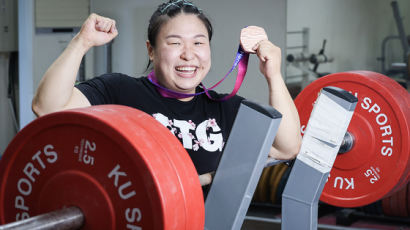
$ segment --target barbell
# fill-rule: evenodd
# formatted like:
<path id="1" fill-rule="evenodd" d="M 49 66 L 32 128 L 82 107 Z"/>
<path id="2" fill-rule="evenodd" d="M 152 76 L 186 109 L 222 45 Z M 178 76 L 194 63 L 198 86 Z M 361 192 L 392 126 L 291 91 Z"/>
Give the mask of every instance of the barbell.
<path id="1" fill-rule="evenodd" d="M 336 73 L 319 79 L 308 85 L 294 100 L 300 115 L 302 134 L 317 94 L 321 88 L 331 85 L 349 91 L 358 98 L 358 104 L 347 131 L 353 144 L 338 155 L 334 164 L 326 185 L 322 193 L 321 200 L 332 205 L 343 207 L 356 207 L 366 205 L 390 195 L 408 184 L 410 177 L 410 94 L 402 86 L 392 79 L 381 74 L 368 71 L 356 71 L 352 72 Z"/>
<path id="2" fill-rule="evenodd" d="M 397 82 L 381 74 L 368 71 L 352 71 L 332 74 L 318 79 L 307 86 L 294 100 L 299 113 L 301 124 L 301 133 L 303 134 L 318 93 L 323 87 L 330 86 L 338 87 L 349 91 L 358 98 L 358 103 L 327 182 L 321 196 L 321 201 L 339 207 L 357 207 L 367 205 L 384 198 L 386 199 L 408 185 L 410 177 L 410 94 Z M 273 169 L 265 169 L 255 193 L 255 200 L 260 202 L 275 201 L 276 186 L 282 189 L 283 185 L 279 186 L 279 181 L 273 182 L 275 176 Z M 402 205 L 410 207 L 410 199 L 401 199 Z"/>
<path id="3" fill-rule="evenodd" d="M 201 229 L 204 225 L 204 200 L 196 171 L 186 152 L 176 138 L 163 126 L 150 116 L 140 111 L 117 105 L 106 105 L 55 113 L 37 119 L 17 134 L 8 147 L 0 164 L 0 222 L 4 224 L 65 208 L 57 213 L 70 212 L 70 216 L 75 216 L 76 227 L 88 229 Z M 350 91 L 360 99 L 344 142 L 344 153 L 340 154 L 337 158 L 322 196 L 323 201 L 339 206 L 350 207 L 364 205 L 391 194 L 409 181 L 409 113 L 410 105 L 409 94 L 391 79 L 376 73 L 368 72 L 348 72 L 330 75 L 313 82 L 295 100 L 300 116 L 303 131 L 316 97 L 321 88 L 332 85 Z"/>
<path id="4" fill-rule="evenodd" d="M 83 224 L 84 229 L 193 229 L 203 228 L 204 218 L 204 203 L 202 191 L 194 165 L 178 140 L 162 125 L 149 115 L 137 110 L 117 105 L 103 105 L 54 113 L 37 119 L 17 134 L 8 147 L 0 164 L 0 220 L 2 224 L 61 209 L 65 207 L 78 207 L 86 218 Z"/>

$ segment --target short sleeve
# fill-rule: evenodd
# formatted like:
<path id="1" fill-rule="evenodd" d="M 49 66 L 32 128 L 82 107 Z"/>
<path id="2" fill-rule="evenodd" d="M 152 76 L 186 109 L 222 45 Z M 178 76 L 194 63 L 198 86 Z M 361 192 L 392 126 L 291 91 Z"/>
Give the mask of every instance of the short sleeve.
<path id="1" fill-rule="evenodd" d="M 105 74 L 86 81 L 74 86 L 78 89 L 85 95 L 92 105 L 109 104 L 115 104 L 116 98 L 116 93 L 119 93 L 122 82 L 124 79 L 123 75 L 118 73 L 113 73 L 109 74 Z"/>

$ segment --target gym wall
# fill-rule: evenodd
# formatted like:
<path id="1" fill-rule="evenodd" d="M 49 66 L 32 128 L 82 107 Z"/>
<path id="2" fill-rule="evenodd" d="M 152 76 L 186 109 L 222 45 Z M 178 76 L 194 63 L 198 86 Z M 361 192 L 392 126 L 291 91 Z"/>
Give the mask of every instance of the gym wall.
<path id="1" fill-rule="evenodd" d="M 353 70 L 369 70 L 381 72 L 381 64 L 376 58 L 381 56 L 381 47 L 383 39 L 390 35 L 398 35 L 397 28 L 394 18 L 390 0 L 318 0 L 311 0 L 307 1 L 299 0 L 288 0 L 287 27 L 288 31 L 300 30 L 304 27 L 310 28 L 310 37 L 309 48 L 312 53 L 318 53 L 321 48 L 323 39 L 327 39 L 326 51 L 325 52 L 327 56 L 335 58 L 334 62 L 321 65 L 318 70 L 320 72 L 337 72 Z M 387 51 L 387 59 L 393 61 L 402 62 L 403 53 L 399 39 L 388 42 Z M 402 18 L 405 32 L 410 36 L 410 1 L 406 0 L 397 0 Z M 292 37 L 288 36 L 288 46 L 296 44 L 301 41 L 296 40 Z M 298 74 L 292 68 L 288 68 L 288 75 Z"/>
<path id="2" fill-rule="evenodd" d="M 193 0 L 209 14 L 215 28 L 215 34 L 212 42 L 213 58 L 213 68 L 205 84 L 210 85 L 223 76 L 228 70 L 232 64 L 236 49 L 239 29 L 246 25 L 255 24 L 265 27 L 271 40 L 281 47 L 285 58 L 286 52 L 285 46 L 292 45 L 293 40 L 286 39 L 285 31 L 300 30 L 304 27 L 310 27 L 310 51 L 316 54 L 321 47 L 322 39 L 327 39 L 326 54 L 335 58 L 334 62 L 319 66 L 319 72 L 336 72 L 357 69 L 366 69 L 380 72 L 380 64 L 376 59 L 380 54 L 382 40 L 387 36 L 397 34 L 397 31 L 389 0 L 312 0 L 308 1 L 300 0 L 261 0 L 253 1 L 237 0 L 222 1 L 212 0 Z M 163 1 L 157 0 L 123 0 L 114 2 L 109 0 L 91 0 L 91 11 L 115 18 L 119 23 L 118 27 L 120 34 L 114 43 L 113 52 L 113 71 L 126 73 L 135 76 L 142 76 L 147 60 L 145 43 L 147 22 L 156 5 Z M 7 91 L 7 58 L 2 53 L 0 60 L 0 153 L 2 153 L 15 133 L 11 124 L 11 116 L 6 99 Z M 34 51 L 33 56 L 33 89 L 37 88 L 40 78 L 64 44 L 51 52 L 48 46 L 50 38 L 35 34 L 33 40 Z M 249 73 L 239 94 L 263 103 L 267 103 L 265 92 L 261 87 L 265 87 L 263 79 L 258 72 L 255 58 L 251 57 Z M 406 33 L 410 35 L 410 0 L 398 0 L 399 5 Z M 100 56 L 99 49 L 92 49 L 96 60 L 89 57 L 87 78 L 100 74 L 101 64 L 97 64 Z M 392 42 L 389 47 L 389 58 L 400 60 L 402 53 L 399 42 Z M 230 92 L 234 81 L 235 73 L 217 90 L 223 92 Z M 52 37 L 53 41 L 57 43 L 59 39 L 68 41 L 72 35 L 60 35 Z M 24 100 L 31 102 L 32 98 L 28 95 Z M 290 71 L 289 68 L 282 68 L 282 72 Z M 41 55 L 39 51 L 48 56 Z"/>
<path id="3" fill-rule="evenodd" d="M 7 97 L 8 91 L 7 92 L 8 84 L 8 64 L 9 56 L 4 53 L 0 53 L 0 157 L 7 146 L 12 139 L 16 132 L 14 128 L 13 123 L 11 112 L 9 105 L 9 101 Z"/>
<path id="4" fill-rule="evenodd" d="M 214 34 L 211 42 L 212 52 L 212 65 L 211 70 L 204 83 L 207 87 L 213 85 L 225 75 L 232 66 L 238 46 L 240 30 L 244 27 L 250 25 L 258 25 L 264 27 L 271 41 L 280 47 L 284 47 L 286 43 L 286 0 L 258 0 L 257 3 L 245 0 L 226 0 L 222 1 L 214 0 L 194 0 L 197 5 L 204 10 L 209 17 L 214 28 Z M 158 0 L 152 1 L 141 1 L 125 0 L 118 2 L 103 0 L 92 0 L 91 11 L 116 19 L 119 33 L 113 44 L 113 72 L 120 72 L 139 77 L 143 75 L 148 59 L 146 44 L 148 22 L 157 5 L 163 2 Z M 252 55 L 245 80 L 239 94 L 267 104 L 268 93 L 265 79 L 259 72 L 256 57 Z M 104 73 L 105 65 L 103 59 L 104 47 L 95 49 L 95 65 L 96 75 Z M 233 72 L 221 86 L 217 88 L 218 92 L 231 93 L 236 77 L 236 72 Z M 248 12 L 257 10 L 257 14 Z"/>
<path id="5" fill-rule="evenodd" d="M 9 72 L 10 52 L 17 51 L 17 1 L 11 0 L 4 0 L 0 2 L 0 75 L 0 156 L 15 134 L 16 132 L 13 119 L 12 112 L 10 108 L 10 102 L 8 98 Z"/>

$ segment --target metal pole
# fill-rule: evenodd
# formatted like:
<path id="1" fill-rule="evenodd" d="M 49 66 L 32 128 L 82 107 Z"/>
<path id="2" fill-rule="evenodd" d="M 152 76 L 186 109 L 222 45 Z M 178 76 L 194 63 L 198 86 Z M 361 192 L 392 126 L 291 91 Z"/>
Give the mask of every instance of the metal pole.
<path id="1" fill-rule="evenodd" d="M 397 1 L 392 1 L 391 4 L 398 31 L 399 36 L 401 41 L 403 50 L 404 52 L 404 59 L 406 63 L 407 61 L 407 55 L 409 55 L 410 51 L 409 45 L 407 40 L 401 16 L 398 8 L 398 4 Z"/>
<path id="2" fill-rule="evenodd" d="M 83 225 L 85 221 L 84 215 L 78 207 L 70 207 L 44 214 L 19 221 L 0 226 L 0 230 L 61 230 L 69 230 L 80 229 Z"/>
<path id="3" fill-rule="evenodd" d="M 381 61 L 381 70 L 383 74 L 386 74 L 387 72 L 386 65 L 385 67 L 386 59 L 386 46 L 388 41 L 394 39 L 400 39 L 400 37 L 399 36 L 395 36 L 391 35 L 392 36 L 387 36 L 387 37 L 383 39 L 382 43 L 381 56 L 379 60 Z"/>
<path id="4" fill-rule="evenodd" d="M 107 73 L 112 73 L 112 45 L 114 40 L 110 42 L 106 45 L 106 59 Z"/>
<path id="5" fill-rule="evenodd" d="M 300 34 L 304 33 L 304 31 L 288 31 L 287 34 Z"/>
<path id="6" fill-rule="evenodd" d="M 310 70 L 308 62 L 302 62 L 300 66 L 302 67 L 303 75 L 301 86 L 301 89 L 303 89 L 314 80 L 316 79 L 311 77 L 316 76 L 316 73 L 312 74 L 311 71 L 303 71 L 303 69 Z M 304 56 L 308 56 L 310 51 L 309 52 L 310 36 L 310 32 L 309 28 L 305 27 L 304 29 L 303 27 L 302 40 L 303 47 L 302 53 L 303 51 Z"/>
<path id="7" fill-rule="evenodd" d="M 303 49 L 307 48 L 307 47 L 303 45 L 301 46 L 294 46 L 286 47 L 286 49 Z"/>
<path id="8" fill-rule="evenodd" d="M 18 81 L 19 87 L 19 107 L 18 111 L 19 117 L 19 128 L 22 129 L 23 128 L 34 119 L 34 115 L 31 109 L 31 104 L 33 97 L 34 92 L 33 83 L 33 49 L 34 27 L 34 16 L 35 0 L 19 0 L 17 6 L 18 4 L 18 41 L 19 53 L 18 57 L 19 69 L 18 71 L 19 75 Z"/>

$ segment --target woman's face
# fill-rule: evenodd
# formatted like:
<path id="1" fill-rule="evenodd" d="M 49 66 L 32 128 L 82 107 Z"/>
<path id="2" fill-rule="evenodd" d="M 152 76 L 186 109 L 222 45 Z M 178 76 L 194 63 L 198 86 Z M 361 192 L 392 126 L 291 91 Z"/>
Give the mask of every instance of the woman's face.
<path id="1" fill-rule="evenodd" d="M 204 78 L 210 69 L 211 63 L 209 38 L 207 30 L 202 21 L 195 15 L 182 13 L 166 21 L 160 29 L 156 39 L 156 46 L 154 49 L 147 41 L 147 45 L 150 58 L 153 62 L 154 66 L 154 70 L 158 81 L 167 88 L 182 93 L 195 93 L 195 89 Z"/>

